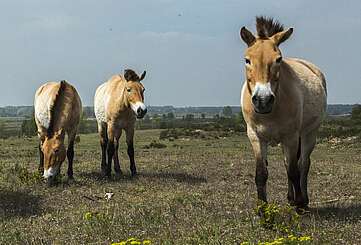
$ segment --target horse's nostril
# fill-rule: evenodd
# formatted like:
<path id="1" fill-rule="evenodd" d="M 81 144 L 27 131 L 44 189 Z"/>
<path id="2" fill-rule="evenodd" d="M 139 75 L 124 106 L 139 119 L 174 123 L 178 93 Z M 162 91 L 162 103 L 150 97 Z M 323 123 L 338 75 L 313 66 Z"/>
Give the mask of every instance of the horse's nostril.
<path id="1" fill-rule="evenodd" d="M 271 104 L 274 102 L 274 97 L 275 96 L 271 95 L 268 100 L 268 103 Z"/>
<path id="2" fill-rule="evenodd" d="M 146 114 L 147 113 L 147 109 L 144 109 L 143 112 L 143 114 Z"/>
<path id="3" fill-rule="evenodd" d="M 252 102 L 255 103 L 258 101 L 257 97 L 255 96 L 252 97 Z"/>
<path id="4" fill-rule="evenodd" d="M 141 114 L 142 113 L 142 109 L 139 107 L 137 110 L 137 114 Z"/>
<path id="5" fill-rule="evenodd" d="M 258 101 L 258 97 L 257 96 L 254 96 L 252 97 L 252 101 L 255 105 Z"/>

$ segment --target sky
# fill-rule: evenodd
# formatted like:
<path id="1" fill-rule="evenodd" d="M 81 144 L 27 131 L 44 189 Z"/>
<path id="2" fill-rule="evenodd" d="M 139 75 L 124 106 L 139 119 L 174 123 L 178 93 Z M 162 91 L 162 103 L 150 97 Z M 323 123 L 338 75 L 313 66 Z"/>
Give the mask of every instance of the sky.
<path id="1" fill-rule="evenodd" d="M 35 91 L 39 86 L 47 81 L 67 80 L 75 86 L 80 94 L 84 105 L 92 105 L 95 89 L 113 75 L 121 73 L 128 68 L 134 69 L 140 74 L 144 69 L 148 72 L 143 84 L 146 88 L 145 101 L 147 105 L 208 106 L 240 105 L 240 91 L 244 78 L 243 52 L 246 46 L 239 38 L 239 29 L 243 26 L 255 31 L 255 16 L 264 15 L 276 18 L 286 27 L 294 27 L 294 31 L 290 39 L 280 46 L 283 56 L 304 58 L 318 65 L 325 74 L 328 84 L 328 103 L 361 103 L 361 1 L 297 0 L 250 1 L 237 0 L 78 0 L 0 0 L 0 21 L 1 25 L 0 48 L 0 106 L 13 105 L 32 105 Z"/>

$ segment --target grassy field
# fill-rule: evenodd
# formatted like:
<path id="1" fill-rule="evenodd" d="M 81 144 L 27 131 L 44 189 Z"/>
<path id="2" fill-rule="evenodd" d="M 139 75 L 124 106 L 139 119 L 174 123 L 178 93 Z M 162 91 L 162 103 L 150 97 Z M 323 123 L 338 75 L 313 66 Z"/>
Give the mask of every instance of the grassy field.
<path id="1" fill-rule="evenodd" d="M 25 139 L 13 138 L 0 141 L 0 244 L 108 244 L 134 237 L 140 240 L 149 239 L 154 244 L 239 244 L 245 241 L 256 243 L 260 241 L 270 241 L 285 235 L 279 230 L 264 229 L 255 213 L 256 201 L 256 191 L 254 181 L 255 166 L 249 143 L 245 135 L 239 135 L 218 139 L 179 139 L 172 141 L 161 141 L 168 147 L 156 149 L 146 147 L 153 140 L 158 140 L 159 130 L 136 131 L 135 151 L 139 176 L 131 180 L 125 144 L 120 147 L 121 165 L 123 172 L 123 178 L 106 181 L 99 178 L 100 166 L 100 151 L 97 135 L 81 135 L 81 140 L 76 147 L 76 158 L 74 169 L 75 181 L 67 184 L 66 177 L 55 187 L 49 188 L 35 175 L 38 159 L 36 138 Z M 361 144 L 349 142 L 330 142 L 324 141 L 318 145 L 313 155 L 309 181 L 311 213 L 301 216 L 299 234 L 312 237 L 315 244 L 361 244 Z M 269 200 L 282 206 L 286 205 L 287 180 L 280 149 L 276 147 L 270 149 L 268 190 Z M 115 193 L 109 201 L 104 197 L 105 193 Z M 66 163 L 62 168 L 62 172 L 66 173 Z"/>

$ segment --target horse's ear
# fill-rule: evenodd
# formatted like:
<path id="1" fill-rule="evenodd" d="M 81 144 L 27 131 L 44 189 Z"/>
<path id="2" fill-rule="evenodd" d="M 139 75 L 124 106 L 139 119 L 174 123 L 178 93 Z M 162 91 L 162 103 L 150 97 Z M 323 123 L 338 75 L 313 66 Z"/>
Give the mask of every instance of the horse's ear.
<path id="1" fill-rule="evenodd" d="M 240 30 L 240 34 L 241 38 L 248 46 L 248 47 L 252 45 L 256 40 L 255 36 L 245 27 L 242 27 Z"/>
<path id="2" fill-rule="evenodd" d="M 134 80 L 135 74 L 135 72 L 134 71 L 130 69 L 126 69 L 125 71 L 124 69 L 124 77 L 127 82 Z"/>
<path id="3" fill-rule="evenodd" d="M 290 29 L 280 32 L 279 32 L 275 34 L 270 38 L 273 39 L 276 45 L 278 46 L 289 38 L 293 32 L 293 28 L 288 28 Z"/>
<path id="4" fill-rule="evenodd" d="M 141 76 L 139 81 L 141 81 L 145 78 L 146 72 L 147 71 L 144 71 Z"/>

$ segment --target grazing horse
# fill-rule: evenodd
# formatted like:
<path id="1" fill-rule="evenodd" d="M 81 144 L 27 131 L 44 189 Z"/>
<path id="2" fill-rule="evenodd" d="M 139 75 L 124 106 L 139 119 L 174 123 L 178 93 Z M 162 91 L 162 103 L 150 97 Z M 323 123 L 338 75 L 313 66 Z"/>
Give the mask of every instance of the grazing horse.
<path id="1" fill-rule="evenodd" d="M 130 161 L 130 168 L 132 176 L 136 175 L 136 167 L 134 157 L 134 148 L 133 143 L 135 122 L 137 118 L 142 119 L 148 110 L 144 104 L 144 87 L 141 82 L 144 78 L 146 73 L 145 70 L 140 77 L 132 70 L 129 69 L 124 71 L 124 76 L 120 75 L 114 75 L 106 82 L 99 86 L 96 91 L 94 103 L 94 108 L 98 126 L 98 130 L 100 138 L 100 142 L 102 153 L 101 170 L 103 175 L 109 177 L 111 176 L 111 165 L 113 157 L 114 159 L 114 171 L 118 177 L 121 173 L 118 155 L 119 139 L 123 130 L 126 132 L 126 142 L 128 147 L 127 151 Z"/>
<path id="2" fill-rule="evenodd" d="M 310 156 L 316 143 L 316 135 L 326 108 L 327 93 L 325 77 L 315 65 L 307 61 L 294 58 L 283 58 L 278 45 L 287 40 L 293 32 L 292 28 L 284 30 L 282 25 L 271 18 L 256 17 L 257 36 L 255 36 L 243 26 L 240 31 L 241 38 L 248 46 L 245 52 L 245 81 L 242 88 L 241 97 L 242 110 L 247 126 L 247 133 L 254 152 L 256 163 L 256 175 L 255 180 L 257 188 L 258 199 L 267 203 L 266 184 L 268 176 L 267 148 L 268 144 L 281 143 L 284 155 L 284 159 L 288 177 L 288 200 L 291 205 L 295 205 L 299 208 L 306 208 L 309 202 L 307 187 L 307 180 L 310 164 Z"/>
<path id="3" fill-rule="evenodd" d="M 82 112 L 82 106 L 80 98 L 75 88 L 64 80 L 59 83 L 55 82 L 49 82 L 41 86 L 36 92 L 34 106 L 35 121 L 37 126 L 39 139 L 40 139 L 39 148 L 40 159 L 39 172 L 43 172 L 44 178 L 48 180 L 48 184 L 52 183 L 54 178 L 60 171 L 61 165 L 67 155 L 68 161 L 68 170 L 67 172 L 69 179 L 73 179 L 73 169 L 74 143 L 78 126 Z M 65 133 L 68 135 L 68 149 L 66 150 L 64 145 Z"/>

